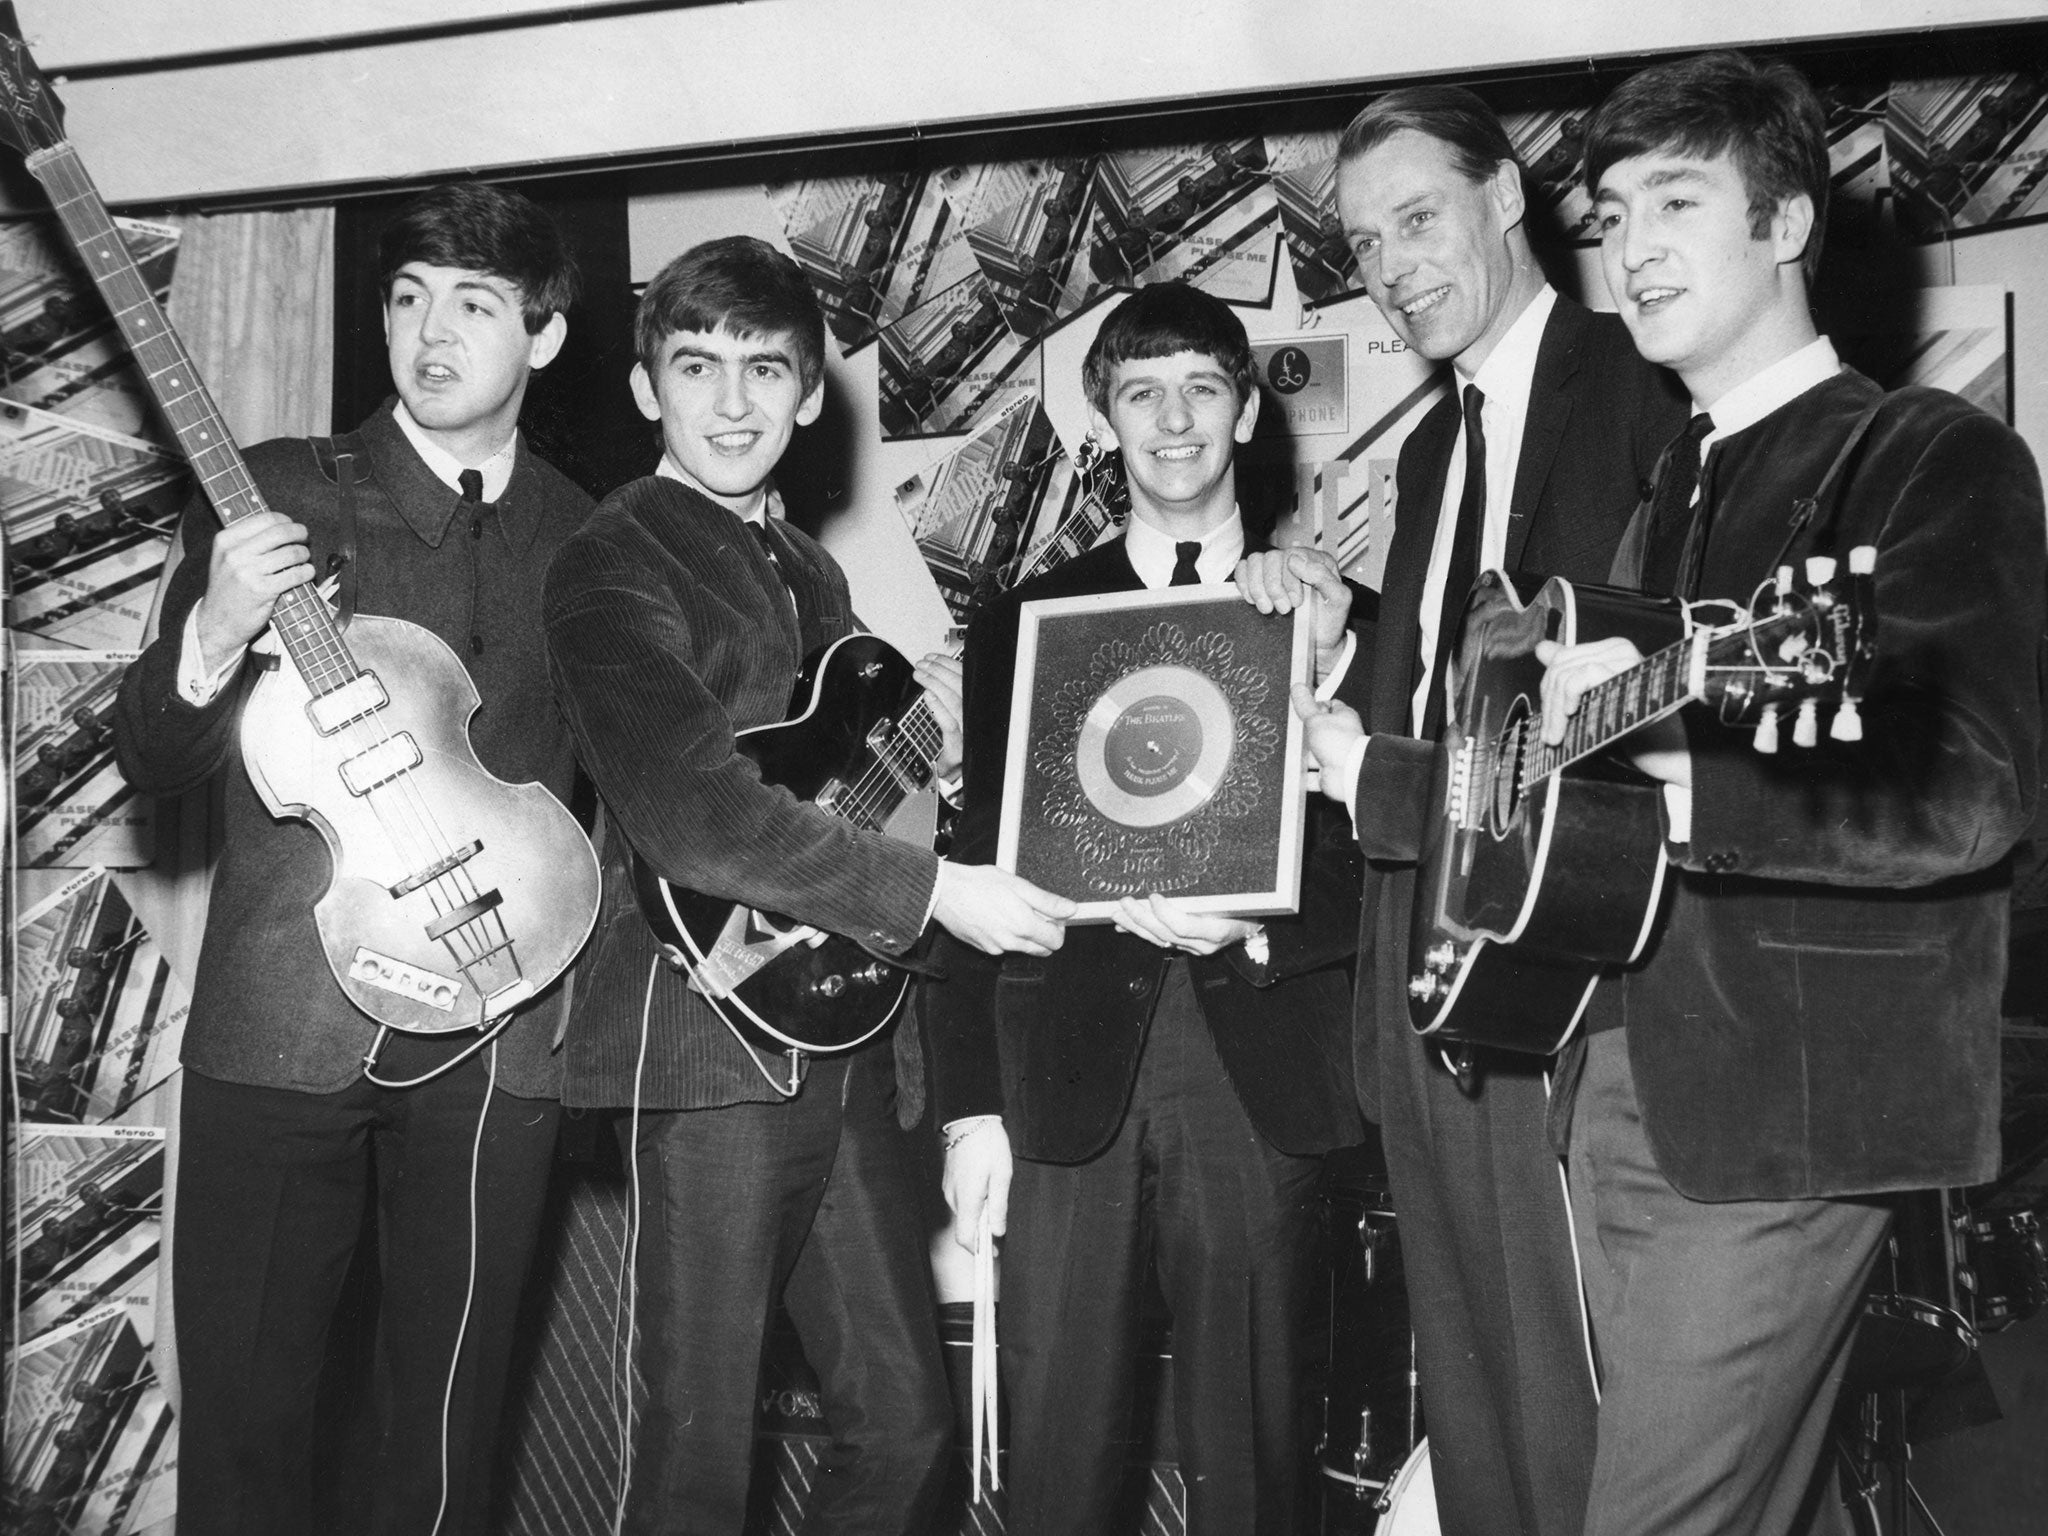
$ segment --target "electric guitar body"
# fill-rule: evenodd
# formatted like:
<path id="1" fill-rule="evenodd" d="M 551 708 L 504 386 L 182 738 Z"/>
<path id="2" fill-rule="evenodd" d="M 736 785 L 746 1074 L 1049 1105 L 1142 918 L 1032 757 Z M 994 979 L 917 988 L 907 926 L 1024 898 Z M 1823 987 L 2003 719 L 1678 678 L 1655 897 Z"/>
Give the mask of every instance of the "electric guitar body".
<path id="1" fill-rule="evenodd" d="M 633 874 L 642 912 L 661 941 L 683 954 L 693 987 L 739 1030 L 770 1051 L 834 1052 L 861 1044 L 888 1024 L 904 994 L 911 974 L 845 937 L 668 881 L 636 853 Z M 848 635 L 808 659 L 795 682 L 790 720 L 736 733 L 735 748 L 756 764 L 765 780 L 857 827 L 931 847 L 938 801 L 931 784 L 931 764 L 939 748 L 938 724 L 920 702 L 922 691 L 909 662 L 878 636 Z"/>

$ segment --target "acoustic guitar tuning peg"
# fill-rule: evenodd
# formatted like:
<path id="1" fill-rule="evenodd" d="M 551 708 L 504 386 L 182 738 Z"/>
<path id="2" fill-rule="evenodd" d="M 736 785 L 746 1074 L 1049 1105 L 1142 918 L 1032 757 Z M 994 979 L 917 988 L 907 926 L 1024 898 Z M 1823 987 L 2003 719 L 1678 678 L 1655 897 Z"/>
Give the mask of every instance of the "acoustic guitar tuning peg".
<path id="1" fill-rule="evenodd" d="M 1829 732 L 1830 739 L 1846 743 L 1860 741 L 1863 737 L 1863 728 L 1856 700 L 1846 697 L 1839 704 L 1831 721 Z"/>
<path id="2" fill-rule="evenodd" d="M 1851 550 L 1848 557 L 1849 569 L 1852 575 L 1869 575 L 1874 572 L 1876 553 L 1875 547 L 1870 545 L 1859 545 Z"/>
<path id="3" fill-rule="evenodd" d="M 1801 702 L 1794 726 L 1793 737 L 1795 745 L 1804 748 L 1814 747 L 1818 739 L 1818 726 L 1817 721 L 1818 701 L 1810 697 Z"/>
<path id="4" fill-rule="evenodd" d="M 1832 557 L 1815 555 L 1808 557 L 1805 563 L 1805 572 L 1808 584 L 1813 587 L 1821 587 L 1833 579 L 1838 564 Z"/>
<path id="5" fill-rule="evenodd" d="M 1753 741 L 1755 750 L 1764 754 L 1775 754 L 1779 749 L 1779 706 L 1773 702 L 1763 706 Z"/>

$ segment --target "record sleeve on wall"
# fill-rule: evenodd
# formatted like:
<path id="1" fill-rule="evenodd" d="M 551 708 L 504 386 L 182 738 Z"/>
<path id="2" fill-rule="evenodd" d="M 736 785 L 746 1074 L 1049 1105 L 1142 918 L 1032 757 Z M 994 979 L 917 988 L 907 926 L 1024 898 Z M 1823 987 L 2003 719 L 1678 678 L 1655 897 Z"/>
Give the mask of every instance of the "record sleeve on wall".
<path id="1" fill-rule="evenodd" d="M 94 650 L 139 648 L 190 479 L 182 457 L 151 442 L 29 406 L 0 407 L 0 509 L 13 576 L 6 612 L 7 627 L 38 642 Z"/>
<path id="2" fill-rule="evenodd" d="M 151 401 L 111 315 L 52 217 L 0 219 L 0 332 L 6 339 L 0 351 L 0 398 L 56 412 L 125 434 L 154 436 L 156 429 Z M 115 221 L 139 270 L 160 304 L 168 299 L 180 235 L 176 226 L 117 217 Z"/>
<path id="3" fill-rule="evenodd" d="M 5 1450 L 7 1486 L 14 1509 L 24 1518 L 17 1530 L 71 1536 L 118 1536 L 164 1530 L 176 1507 L 177 1430 L 171 1409 L 131 1310 L 117 1305 L 99 1308 L 22 1346 L 12 1377 Z"/>
<path id="4" fill-rule="evenodd" d="M 20 869 L 104 866 L 131 870 L 151 863 L 154 847 L 154 800 L 136 795 L 115 766 L 110 719 L 120 679 L 137 652 L 32 651 L 16 648 L 14 660 L 14 763 L 16 853 Z"/>

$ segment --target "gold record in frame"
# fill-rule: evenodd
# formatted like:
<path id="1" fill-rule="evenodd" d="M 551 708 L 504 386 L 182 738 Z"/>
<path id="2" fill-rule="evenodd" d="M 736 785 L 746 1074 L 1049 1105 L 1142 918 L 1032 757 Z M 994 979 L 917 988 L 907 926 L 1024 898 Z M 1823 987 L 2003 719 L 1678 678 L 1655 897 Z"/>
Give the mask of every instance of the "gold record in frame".
<path id="1" fill-rule="evenodd" d="M 1075 749 L 1075 771 L 1082 793 L 1107 819 L 1129 828 L 1164 826 L 1204 807 L 1224 783 L 1234 752 L 1234 713 L 1221 687 L 1191 667 L 1169 664 L 1146 667 L 1119 678 L 1102 692 L 1082 719 Z"/>

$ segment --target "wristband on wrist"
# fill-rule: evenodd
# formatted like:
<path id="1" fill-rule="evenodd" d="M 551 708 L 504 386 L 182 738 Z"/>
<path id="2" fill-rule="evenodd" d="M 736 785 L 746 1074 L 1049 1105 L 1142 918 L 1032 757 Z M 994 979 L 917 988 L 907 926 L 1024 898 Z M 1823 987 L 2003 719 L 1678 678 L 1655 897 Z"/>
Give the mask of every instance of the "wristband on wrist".
<path id="1" fill-rule="evenodd" d="M 986 1126 L 1000 1124 L 1000 1117 L 993 1115 L 978 1115 L 964 1118 L 945 1127 L 942 1132 L 942 1150 L 948 1153 Z"/>

